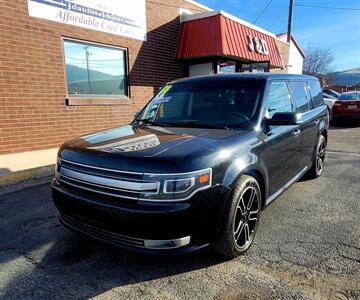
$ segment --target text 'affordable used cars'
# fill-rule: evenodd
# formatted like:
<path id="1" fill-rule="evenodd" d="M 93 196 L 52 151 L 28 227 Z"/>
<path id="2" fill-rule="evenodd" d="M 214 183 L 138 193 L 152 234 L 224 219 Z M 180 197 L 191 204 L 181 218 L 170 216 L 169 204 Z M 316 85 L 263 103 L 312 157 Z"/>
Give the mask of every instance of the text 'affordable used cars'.
<path id="1" fill-rule="evenodd" d="M 252 243 L 258 227 L 261 211 L 274 199 L 306 173 L 309 177 L 318 178 L 323 171 L 328 129 L 328 110 L 324 104 L 318 79 L 307 76 L 264 73 L 266 74 L 240 74 L 205 76 L 179 80 L 166 84 L 159 92 L 136 116 L 131 124 L 83 136 L 65 143 L 59 149 L 55 177 L 52 183 L 53 199 L 58 210 L 61 223 L 70 230 L 128 250 L 160 254 L 185 253 L 211 246 L 223 255 L 235 257 L 246 251 Z"/>

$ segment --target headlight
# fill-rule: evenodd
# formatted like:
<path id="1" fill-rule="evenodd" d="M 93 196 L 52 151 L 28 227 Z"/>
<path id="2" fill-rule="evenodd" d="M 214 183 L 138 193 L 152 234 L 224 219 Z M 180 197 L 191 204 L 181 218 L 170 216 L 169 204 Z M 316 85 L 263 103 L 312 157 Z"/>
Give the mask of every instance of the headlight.
<path id="1" fill-rule="evenodd" d="M 160 187 L 158 193 L 148 193 L 144 192 L 140 194 L 140 199 L 144 200 L 163 201 L 169 200 L 167 201 L 175 200 L 177 201 L 186 200 L 199 191 L 206 189 L 210 187 L 212 183 L 212 168 L 187 173 L 171 174 L 149 174 L 145 175 L 144 179 L 151 182 L 156 181 L 160 183 Z"/>

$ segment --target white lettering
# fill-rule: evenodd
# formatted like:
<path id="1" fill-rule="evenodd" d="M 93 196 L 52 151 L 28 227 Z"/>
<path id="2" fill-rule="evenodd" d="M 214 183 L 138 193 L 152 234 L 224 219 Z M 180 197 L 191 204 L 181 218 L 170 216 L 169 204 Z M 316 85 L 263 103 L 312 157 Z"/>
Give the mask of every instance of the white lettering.
<path id="1" fill-rule="evenodd" d="M 269 51 L 267 45 L 266 40 L 262 39 L 260 39 L 257 37 L 252 37 L 252 35 L 248 35 L 248 47 L 251 52 L 257 51 L 255 52 L 266 55 L 269 55 Z"/>

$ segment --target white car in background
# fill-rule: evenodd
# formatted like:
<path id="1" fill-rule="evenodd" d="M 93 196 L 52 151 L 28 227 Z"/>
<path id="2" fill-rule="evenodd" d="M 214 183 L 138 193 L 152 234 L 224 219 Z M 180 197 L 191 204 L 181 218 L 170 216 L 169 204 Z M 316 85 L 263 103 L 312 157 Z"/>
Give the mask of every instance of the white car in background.
<path id="1" fill-rule="evenodd" d="M 331 114 L 331 111 L 334 104 L 337 100 L 337 98 L 332 95 L 329 94 L 325 92 L 323 92 L 323 96 L 324 102 L 327 106 L 330 114 Z"/>
<path id="2" fill-rule="evenodd" d="M 340 98 L 338 97 L 342 94 L 334 90 L 330 89 L 323 89 L 323 93 L 325 93 L 336 98 Z"/>

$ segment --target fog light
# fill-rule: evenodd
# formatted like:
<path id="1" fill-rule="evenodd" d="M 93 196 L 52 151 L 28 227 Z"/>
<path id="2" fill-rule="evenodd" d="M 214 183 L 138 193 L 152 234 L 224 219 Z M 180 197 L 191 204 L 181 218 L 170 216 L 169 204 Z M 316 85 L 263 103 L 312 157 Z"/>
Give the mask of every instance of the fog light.
<path id="1" fill-rule="evenodd" d="M 152 249 L 173 249 L 181 247 L 189 244 L 190 242 L 190 236 L 189 236 L 181 238 L 170 240 L 144 240 L 144 244 L 145 248 Z"/>

